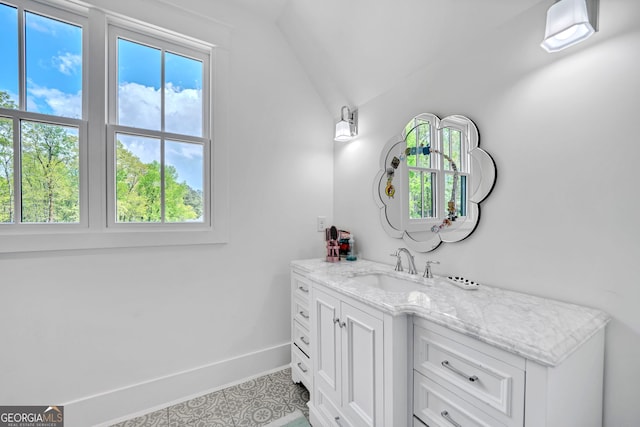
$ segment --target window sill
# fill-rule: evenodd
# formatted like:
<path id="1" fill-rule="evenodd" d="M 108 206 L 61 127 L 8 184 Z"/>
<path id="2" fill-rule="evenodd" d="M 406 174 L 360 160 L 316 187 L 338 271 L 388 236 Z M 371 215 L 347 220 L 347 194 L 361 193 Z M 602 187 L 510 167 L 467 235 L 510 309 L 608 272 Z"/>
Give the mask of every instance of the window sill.
<path id="1" fill-rule="evenodd" d="M 0 254 L 48 251 L 88 249 L 164 246 L 194 245 L 227 243 L 228 239 L 226 232 L 209 228 L 200 228 L 191 230 L 143 231 L 110 231 L 90 232 L 86 231 L 9 235 L 0 235 Z"/>

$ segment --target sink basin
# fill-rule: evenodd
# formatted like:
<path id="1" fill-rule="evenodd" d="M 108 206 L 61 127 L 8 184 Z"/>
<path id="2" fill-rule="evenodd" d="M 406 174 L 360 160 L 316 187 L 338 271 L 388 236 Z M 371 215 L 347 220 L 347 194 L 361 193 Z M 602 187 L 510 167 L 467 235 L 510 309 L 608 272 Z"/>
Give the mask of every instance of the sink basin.
<path id="1" fill-rule="evenodd" d="M 351 279 L 357 282 L 389 292 L 399 292 L 403 293 L 424 290 L 425 284 L 416 282 L 393 276 L 381 273 L 369 273 L 353 276 Z"/>

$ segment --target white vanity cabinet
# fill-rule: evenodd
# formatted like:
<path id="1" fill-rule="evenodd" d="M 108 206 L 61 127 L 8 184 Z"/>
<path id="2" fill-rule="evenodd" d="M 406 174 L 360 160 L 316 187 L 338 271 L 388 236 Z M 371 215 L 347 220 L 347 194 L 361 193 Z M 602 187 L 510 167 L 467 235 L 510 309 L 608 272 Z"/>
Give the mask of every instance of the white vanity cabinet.
<path id="1" fill-rule="evenodd" d="M 419 318 L 415 318 L 413 331 L 414 379 L 414 415 L 431 427 L 470 426 L 478 427 L 487 426 L 522 427 L 524 418 L 525 376 L 526 360 L 516 355 L 506 352 Z"/>
<path id="2" fill-rule="evenodd" d="M 406 317 L 394 318 L 385 315 L 381 312 L 316 284 L 312 290 L 311 315 L 314 369 L 314 386 L 310 408 L 311 423 L 315 426 L 364 427 L 407 426 L 406 337 Z M 394 344 L 404 346 L 404 351 L 394 352 Z"/>
<path id="3" fill-rule="evenodd" d="M 602 420 L 602 398 L 604 329 L 600 330 L 563 362 L 555 367 L 546 367 L 515 354 L 505 351 L 421 318 L 414 318 L 413 337 L 413 413 L 423 424 L 416 420 L 413 426 L 446 427 L 462 426 L 467 427 L 600 427 Z"/>
<path id="4" fill-rule="evenodd" d="M 297 383 L 302 383 L 310 392 L 312 389 L 313 380 L 312 371 L 311 348 L 310 319 L 310 308 L 311 282 L 304 278 L 302 275 L 292 272 L 291 277 L 291 298 L 292 318 L 291 331 L 292 335 L 291 356 L 291 362 L 292 380 Z"/>
<path id="5" fill-rule="evenodd" d="M 487 286 L 471 292 L 459 289 L 442 279 L 421 279 L 406 273 L 394 272 L 392 267 L 364 260 L 347 263 L 327 263 L 322 260 L 292 261 L 292 375 L 295 381 L 302 381 L 310 390 L 310 422 L 316 427 L 602 427 L 604 337 L 609 315 L 596 309 Z M 402 281 L 403 287 L 385 287 L 385 283 L 363 277 Z"/>

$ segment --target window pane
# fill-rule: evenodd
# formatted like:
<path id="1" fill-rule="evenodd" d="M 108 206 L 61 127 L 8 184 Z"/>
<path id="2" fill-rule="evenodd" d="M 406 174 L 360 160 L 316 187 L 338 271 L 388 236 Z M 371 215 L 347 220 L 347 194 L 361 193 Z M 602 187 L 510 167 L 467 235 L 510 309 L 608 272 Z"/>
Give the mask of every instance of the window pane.
<path id="1" fill-rule="evenodd" d="M 27 95 L 27 110 L 41 113 L 67 117 L 82 118 L 82 31 L 80 27 L 38 15 L 30 12 L 25 12 L 25 52 Z"/>
<path id="2" fill-rule="evenodd" d="M 451 154 L 449 154 L 460 171 L 462 167 L 461 162 L 461 153 L 462 149 L 461 142 L 461 132 L 455 129 L 451 129 Z"/>
<path id="3" fill-rule="evenodd" d="M 415 129 L 406 135 L 406 143 L 407 147 L 406 158 L 407 166 L 412 167 L 417 167 L 416 155 L 417 133 Z"/>
<path id="4" fill-rule="evenodd" d="M 427 148 L 431 145 L 430 134 L 430 122 L 424 122 L 419 125 L 417 129 L 418 142 L 417 140 L 417 154 L 418 166 L 425 168 L 431 168 L 431 156 Z"/>
<path id="5" fill-rule="evenodd" d="M 168 141 L 165 144 L 165 203 L 166 221 L 171 222 L 203 221 L 203 149 L 202 145 Z"/>
<path id="6" fill-rule="evenodd" d="M 430 218 L 434 217 L 435 196 L 433 183 L 435 179 L 436 173 L 423 173 L 423 218 Z"/>
<path id="7" fill-rule="evenodd" d="M 7 108 L 18 108 L 18 42 L 17 38 L 18 34 L 17 23 L 17 9 L 0 3 L 0 52 L 2 52 L 2 64 L 0 67 L 0 107 Z"/>
<path id="8" fill-rule="evenodd" d="M 175 133 L 196 136 L 203 136 L 202 122 L 203 112 L 202 87 L 203 67 L 203 62 L 171 53 L 166 53 L 165 58 L 165 131 Z"/>
<path id="9" fill-rule="evenodd" d="M 422 197 L 423 194 L 421 182 L 421 174 L 419 171 L 409 170 L 409 215 L 410 219 L 418 219 L 422 218 L 422 206 L 423 202 Z"/>
<path id="10" fill-rule="evenodd" d="M 459 175 L 458 179 L 458 183 L 456 191 L 456 211 L 458 216 L 466 216 L 467 208 L 467 176 L 463 175 Z M 453 174 L 446 173 L 445 178 L 446 181 L 445 186 L 445 211 L 447 208 L 447 204 L 451 199 L 451 193 L 453 186 Z"/>
<path id="11" fill-rule="evenodd" d="M 443 128 L 441 136 L 442 136 L 442 151 L 445 155 L 450 156 L 451 145 L 450 140 L 450 128 Z M 444 170 L 451 170 L 451 167 L 448 161 L 444 158 L 442 158 L 442 166 Z"/>
<path id="12" fill-rule="evenodd" d="M 118 39 L 118 124 L 152 130 L 161 130 L 161 50 L 122 39 Z"/>
<path id="13" fill-rule="evenodd" d="M 0 118 L 0 223 L 10 223 L 14 221 L 13 175 L 13 121 L 6 118 Z"/>
<path id="14" fill-rule="evenodd" d="M 442 131 L 443 151 L 446 155 L 450 156 L 457 166 L 458 170 L 463 170 L 464 165 L 461 165 L 462 143 L 462 135 L 461 131 L 451 128 L 444 128 Z M 443 159 L 444 170 L 452 170 L 450 163 Z"/>
<path id="15" fill-rule="evenodd" d="M 151 138 L 119 133 L 115 135 L 117 139 L 116 156 L 116 218 L 118 222 L 161 222 L 161 182 L 160 159 L 160 140 Z"/>
<path id="16" fill-rule="evenodd" d="M 78 128 L 26 121 L 21 123 L 21 185 L 22 207 L 22 221 L 30 223 L 77 223 L 79 219 L 79 157 Z"/>

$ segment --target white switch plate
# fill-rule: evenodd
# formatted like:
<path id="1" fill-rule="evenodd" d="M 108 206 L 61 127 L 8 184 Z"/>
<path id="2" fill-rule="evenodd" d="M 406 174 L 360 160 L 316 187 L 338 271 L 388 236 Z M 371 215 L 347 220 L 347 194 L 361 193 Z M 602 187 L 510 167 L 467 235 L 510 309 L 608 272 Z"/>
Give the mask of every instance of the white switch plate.
<path id="1" fill-rule="evenodd" d="M 317 231 L 320 232 L 324 232 L 326 227 L 326 217 L 324 216 L 318 216 L 317 219 Z"/>

